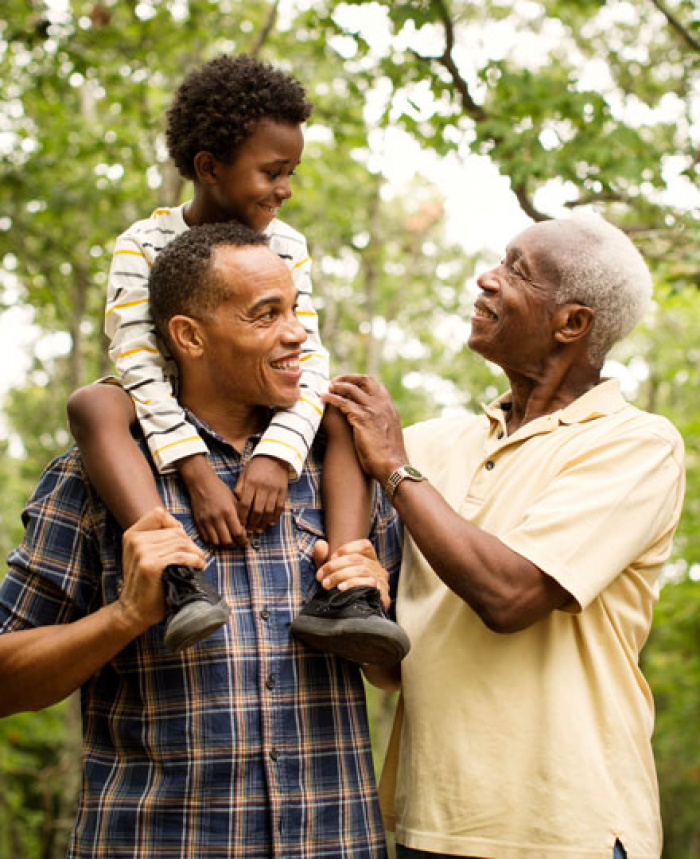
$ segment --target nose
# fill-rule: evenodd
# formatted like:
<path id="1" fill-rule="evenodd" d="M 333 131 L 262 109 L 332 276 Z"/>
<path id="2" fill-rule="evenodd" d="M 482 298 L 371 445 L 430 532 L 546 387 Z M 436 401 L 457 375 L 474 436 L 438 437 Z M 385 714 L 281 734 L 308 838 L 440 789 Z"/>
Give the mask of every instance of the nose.
<path id="1" fill-rule="evenodd" d="M 294 312 L 290 311 L 283 329 L 282 334 L 283 341 L 289 345 L 300 345 L 305 342 L 308 336 L 301 322 Z"/>
<path id="2" fill-rule="evenodd" d="M 292 195 L 290 176 L 280 176 L 277 181 L 275 189 L 275 193 L 278 199 L 282 201 L 289 199 Z"/>
<path id="3" fill-rule="evenodd" d="M 498 290 L 499 286 L 497 274 L 501 266 L 499 265 L 479 275 L 476 280 L 478 287 L 484 291 L 493 292 Z"/>

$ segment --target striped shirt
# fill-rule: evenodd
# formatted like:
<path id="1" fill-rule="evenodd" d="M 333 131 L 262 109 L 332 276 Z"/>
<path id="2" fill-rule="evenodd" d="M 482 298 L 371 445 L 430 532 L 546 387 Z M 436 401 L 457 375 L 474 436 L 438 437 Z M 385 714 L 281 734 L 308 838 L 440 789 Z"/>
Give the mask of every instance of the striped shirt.
<path id="1" fill-rule="evenodd" d="M 184 219 L 183 206 L 156 209 L 150 218 L 136 222 L 117 238 L 109 275 L 105 330 L 110 342 L 109 352 L 124 387 L 131 396 L 152 457 L 159 472 L 171 471 L 175 462 L 190 455 L 207 452 L 206 445 L 176 401 L 177 369 L 174 362 L 164 353 L 150 314 L 148 287 L 149 270 L 156 256 L 168 242 L 189 228 Z M 321 395 L 327 389 L 329 373 L 328 353 L 320 342 L 317 315 L 312 304 L 311 263 L 304 237 L 281 220 L 274 220 L 265 231 L 271 247 L 288 266 L 299 295 L 297 315 L 307 334 L 302 350 L 301 396 L 294 407 L 275 412 L 256 452 L 287 462 L 293 479 L 297 479 L 322 418 L 323 410 Z"/>
<path id="2" fill-rule="evenodd" d="M 320 459 L 315 445 L 297 482 L 291 484 L 284 516 L 246 548 L 213 549 L 205 574 L 233 608 L 229 623 L 193 648 L 174 655 L 163 647 L 164 623 L 159 623 L 130 644 L 82 687 L 83 739 L 83 786 L 69 856 L 74 859 L 274 857 L 285 859 L 356 859 L 386 856 L 375 785 L 362 679 L 357 665 L 309 650 L 290 638 L 289 625 L 314 585 L 313 546 L 324 531 L 320 499 Z M 0 632 L 73 621 L 119 597 L 121 533 L 88 483 L 75 447 L 49 465 L 24 513 L 26 532 L 22 545 L 9 556 L 9 572 L 0 586 Z M 398 522 L 388 503 L 376 497 L 371 534 L 380 559 L 393 576 L 398 570 L 401 548 Z M 217 474 L 233 488 L 258 439 L 250 438 L 241 457 L 221 438 L 189 415 L 189 419 L 207 441 Z M 199 540 L 182 481 L 173 473 L 157 477 L 163 501 L 195 540 Z"/>

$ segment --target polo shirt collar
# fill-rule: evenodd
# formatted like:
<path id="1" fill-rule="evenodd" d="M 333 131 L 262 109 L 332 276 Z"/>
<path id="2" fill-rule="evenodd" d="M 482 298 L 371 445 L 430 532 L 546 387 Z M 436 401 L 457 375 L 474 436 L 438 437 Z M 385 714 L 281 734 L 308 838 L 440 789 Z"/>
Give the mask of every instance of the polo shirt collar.
<path id="1" fill-rule="evenodd" d="M 555 428 L 558 424 L 572 424 L 581 423 L 620 411 L 628 405 L 620 390 L 619 379 L 607 378 L 564 408 L 530 422 L 520 429 L 529 429 L 529 434 Z M 508 391 L 489 404 L 483 404 L 482 407 L 492 423 L 505 427 L 505 421 L 512 402 L 512 393 Z"/>

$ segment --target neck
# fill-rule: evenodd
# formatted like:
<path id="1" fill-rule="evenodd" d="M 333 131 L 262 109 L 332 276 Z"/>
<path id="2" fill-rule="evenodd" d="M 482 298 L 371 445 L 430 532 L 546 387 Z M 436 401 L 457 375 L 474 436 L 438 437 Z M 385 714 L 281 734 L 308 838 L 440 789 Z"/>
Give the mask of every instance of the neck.
<path id="1" fill-rule="evenodd" d="M 586 364 L 558 364 L 550 365 L 543 373 L 533 376 L 506 371 L 511 386 L 512 396 L 512 404 L 507 423 L 510 434 L 528 422 L 566 407 L 600 382 L 600 370 Z"/>
<path id="2" fill-rule="evenodd" d="M 206 396 L 199 392 L 188 390 L 186 385 L 182 385 L 179 400 L 180 404 L 196 414 L 198 418 L 206 423 L 217 433 L 224 438 L 238 451 L 242 451 L 245 441 L 252 435 L 264 429 L 269 422 L 269 411 L 265 407 L 225 401 L 211 394 Z"/>
<path id="3" fill-rule="evenodd" d="M 193 192 L 193 199 L 185 206 L 183 214 L 185 221 L 190 227 L 199 226 L 210 223 L 218 223 L 227 220 L 212 201 L 199 184 L 195 181 Z"/>

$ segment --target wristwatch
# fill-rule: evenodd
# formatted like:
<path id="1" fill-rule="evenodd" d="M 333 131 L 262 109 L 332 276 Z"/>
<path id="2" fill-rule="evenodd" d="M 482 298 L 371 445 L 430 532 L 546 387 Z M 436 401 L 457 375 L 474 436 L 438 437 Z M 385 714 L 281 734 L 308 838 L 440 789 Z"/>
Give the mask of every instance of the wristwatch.
<path id="1" fill-rule="evenodd" d="M 391 503 L 395 493 L 400 483 L 406 479 L 418 482 L 426 480 L 426 477 L 417 469 L 409 464 L 405 464 L 396 469 L 389 477 L 383 487 L 388 501 Z"/>

